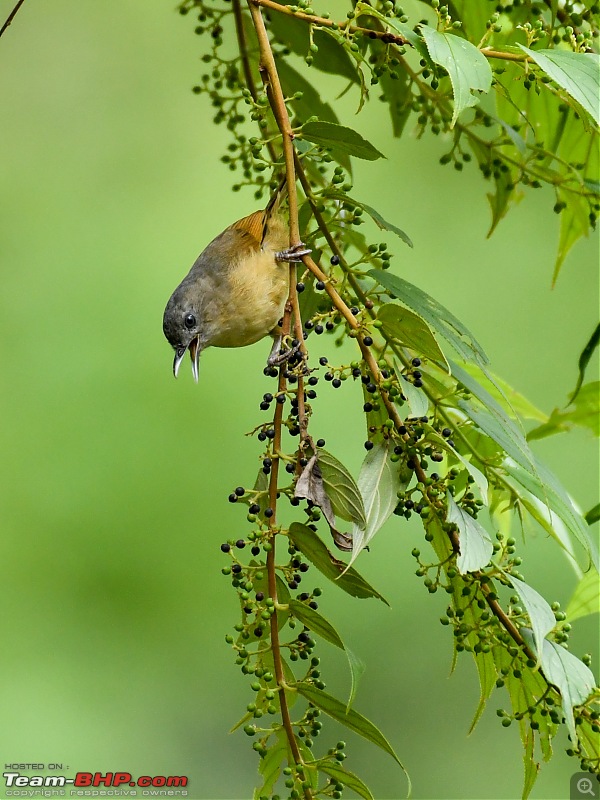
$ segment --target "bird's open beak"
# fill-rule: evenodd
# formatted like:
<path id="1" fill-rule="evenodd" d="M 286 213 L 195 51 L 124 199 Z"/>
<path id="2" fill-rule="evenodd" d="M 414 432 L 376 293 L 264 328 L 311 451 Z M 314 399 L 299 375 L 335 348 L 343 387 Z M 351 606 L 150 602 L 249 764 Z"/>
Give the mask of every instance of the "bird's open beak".
<path id="1" fill-rule="evenodd" d="M 199 358 L 200 354 L 199 337 L 195 337 L 190 343 L 189 348 L 190 356 L 192 363 L 192 371 L 195 382 L 198 383 L 199 369 Z"/>
<path id="2" fill-rule="evenodd" d="M 188 349 L 192 363 L 192 372 L 196 383 L 198 382 L 200 349 L 199 344 L 199 338 L 197 335 L 187 346 L 183 345 L 179 345 L 176 349 L 173 364 L 173 372 L 176 379 L 182 361 Z"/>

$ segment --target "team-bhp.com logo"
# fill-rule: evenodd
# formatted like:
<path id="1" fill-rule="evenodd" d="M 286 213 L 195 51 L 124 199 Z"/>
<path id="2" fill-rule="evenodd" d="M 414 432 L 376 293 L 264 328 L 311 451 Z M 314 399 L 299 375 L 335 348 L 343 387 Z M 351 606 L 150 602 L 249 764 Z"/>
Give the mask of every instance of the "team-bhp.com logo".
<path id="1" fill-rule="evenodd" d="M 184 776 L 150 776 L 144 775 L 134 778 L 130 772 L 77 772 L 75 776 L 70 778 L 63 775 L 24 775 L 17 771 L 3 773 L 6 789 L 6 795 L 12 797 L 24 796 L 28 797 L 46 795 L 45 793 L 32 793 L 31 789 L 61 789 L 70 788 L 70 796 L 104 796 L 108 794 L 115 795 L 137 795 L 135 791 L 130 792 L 122 791 L 126 786 L 144 789 L 142 795 L 161 796 L 166 792 L 155 790 L 180 789 L 188 785 L 188 778 Z M 104 792 L 98 788 L 122 789 L 120 792 Z M 178 792 L 170 791 L 169 795 L 186 796 L 187 792 Z"/>

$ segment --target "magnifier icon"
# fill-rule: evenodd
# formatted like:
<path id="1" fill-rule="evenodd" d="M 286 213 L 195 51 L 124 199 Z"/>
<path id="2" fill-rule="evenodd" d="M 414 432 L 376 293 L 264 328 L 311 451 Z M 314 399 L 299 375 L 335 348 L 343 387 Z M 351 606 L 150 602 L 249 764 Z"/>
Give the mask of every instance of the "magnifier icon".
<path id="1" fill-rule="evenodd" d="M 583 795 L 588 794 L 595 798 L 594 787 L 593 783 L 591 779 L 586 777 L 581 777 L 577 782 L 577 789 L 579 793 Z"/>

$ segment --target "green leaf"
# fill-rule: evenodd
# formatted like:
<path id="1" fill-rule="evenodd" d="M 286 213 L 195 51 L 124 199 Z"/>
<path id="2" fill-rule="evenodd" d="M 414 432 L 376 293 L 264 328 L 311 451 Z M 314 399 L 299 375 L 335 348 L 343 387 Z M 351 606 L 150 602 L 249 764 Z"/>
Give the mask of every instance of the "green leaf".
<path id="1" fill-rule="evenodd" d="M 323 691 L 305 683 L 296 683 L 295 687 L 299 693 L 315 706 L 351 730 L 370 741 L 392 756 L 408 777 L 406 770 L 388 740 L 375 725 L 362 715 L 354 710 L 346 711 L 344 704 L 337 699 Z"/>
<path id="2" fill-rule="evenodd" d="M 530 620 L 537 652 L 542 652 L 542 648 L 543 642 L 548 633 L 553 629 L 556 623 L 554 613 L 545 599 L 536 591 L 526 583 L 517 579 L 511 575 L 507 575 L 511 584 L 521 599 L 526 609 Z"/>
<path id="3" fill-rule="evenodd" d="M 457 405 L 477 426 L 481 430 L 500 446 L 507 454 L 525 470 L 530 471 L 535 471 L 535 467 L 533 457 L 521 432 L 509 420 L 510 425 L 503 424 L 496 414 L 491 415 L 475 407 L 473 403 L 463 400 L 458 400 Z M 531 462 L 528 457 L 528 452 L 531 456 Z"/>
<path id="4" fill-rule="evenodd" d="M 380 76 L 380 82 L 383 92 L 382 97 L 388 105 L 392 126 L 392 130 L 393 136 L 397 138 L 401 136 L 412 111 L 412 94 L 410 90 L 412 83 L 407 72 L 403 70 L 400 73 L 396 72 L 397 78 L 393 80 L 388 72 Z"/>
<path id="5" fill-rule="evenodd" d="M 442 365 L 444 369 L 449 370 L 447 361 L 430 327 L 424 319 L 408 309 L 394 303 L 386 303 L 379 308 L 377 318 L 381 321 L 383 332 L 389 337 L 397 340 L 417 353 Z"/>
<path id="6" fill-rule="evenodd" d="M 532 790 L 540 770 L 540 764 L 534 759 L 534 751 L 535 739 L 533 730 L 528 725 L 524 750 L 523 754 L 524 772 L 524 782 L 522 796 L 522 800 L 527 800 Z"/>
<path id="7" fill-rule="evenodd" d="M 276 743 L 270 743 L 266 753 L 259 763 L 259 772 L 263 778 L 263 784 L 261 788 L 257 788 L 254 793 L 254 800 L 259 800 L 260 797 L 266 795 L 271 796 L 281 772 L 282 763 L 287 757 L 288 746 L 286 737 L 284 732 L 281 730 L 276 733 Z"/>
<path id="8" fill-rule="evenodd" d="M 331 148 L 365 160 L 375 160 L 385 157 L 375 147 L 357 132 L 350 128 L 325 121 L 315 121 L 304 124 L 300 137 L 326 148 Z"/>
<path id="9" fill-rule="evenodd" d="M 306 604 L 300 601 L 291 599 L 288 603 L 291 613 L 311 631 L 345 652 L 347 656 L 351 675 L 351 689 L 347 706 L 349 710 L 354 700 L 359 680 L 364 670 L 364 665 L 359 658 L 348 649 L 334 627 L 323 616 Z"/>
<path id="10" fill-rule="evenodd" d="M 362 528 L 366 527 L 366 521 L 364 505 L 359 489 L 351 474 L 343 464 L 336 459 L 326 450 L 317 449 L 317 460 L 321 470 L 323 485 L 335 513 L 343 519 L 357 524 Z"/>
<path id="11" fill-rule="evenodd" d="M 375 800 L 367 785 L 355 775 L 332 761 L 324 761 L 317 764 L 319 771 L 326 774 L 356 793 L 365 800 Z"/>
<path id="12" fill-rule="evenodd" d="M 456 13 L 452 12 L 454 17 L 462 22 L 461 30 L 465 31 L 470 40 L 479 41 L 486 31 L 486 24 L 489 20 L 490 14 L 489 10 L 486 4 L 481 3 L 470 0 L 453 0 L 452 6 Z"/>
<path id="13" fill-rule="evenodd" d="M 447 70 L 452 84 L 454 97 L 454 111 L 451 125 L 454 125 L 460 113 L 465 109 L 478 104 L 480 97 L 473 92 L 489 92 L 492 80 L 492 72 L 487 59 L 472 43 L 461 37 L 454 35 L 440 32 L 426 25 L 421 25 L 420 28 L 424 37 L 429 53 L 433 61 Z"/>
<path id="14" fill-rule="evenodd" d="M 566 609 L 566 614 L 569 622 L 581 617 L 596 613 L 600 613 L 600 579 L 597 571 L 592 568 L 583 576 L 577 585 Z"/>
<path id="15" fill-rule="evenodd" d="M 598 568 L 598 551 L 595 542 L 590 538 L 588 528 L 581 515 L 576 509 L 564 488 L 547 467 L 540 462 L 536 462 L 536 475 L 532 475 L 529 471 L 507 459 L 502 465 L 507 473 L 529 492 L 547 505 L 551 512 L 560 518 L 570 532 L 581 544 L 594 565 Z"/>
<path id="16" fill-rule="evenodd" d="M 310 39 L 308 27 L 303 21 L 286 14 L 271 14 L 269 22 L 269 26 L 276 39 L 289 48 L 297 55 L 304 57 L 307 55 L 310 45 Z"/>
<path id="17" fill-rule="evenodd" d="M 442 449 L 446 450 L 451 456 L 459 461 L 473 478 L 480 492 L 483 503 L 488 506 L 488 481 L 484 474 L 473 464 L 463 456 L 442 437 L 433 430 L 428 430 L 426 436 L 426 441 L 433 441 Z"/>
<path id="18" fill-rule="evenodd" d="M 400 387 L 402 394 L 406 399 L 410 412 L 408 417 L 419 418 L 427 414 L 429 406 L 429 401 L 427 396 L 423 390 L 416 387 L 404 376 L 401 376 Z"/>
<path id="19" fill-rule="evenodd" d="M 576 657 L 562 646 L 548 640 L 544 638 L 542 653 L 540 659 L 543 672 L 548 682 L 557 687 L 561 694 L 566 724 L 573 743 L 577 743 L 577 734 L 573 712 L 573 707 L 584 703 L 595 689 L 595 680 L 592 671 Z M 535 649 L 532 636 L 529 630 L 521 627 L 521 632 L 530 645 Z"/>
<path id="20" fill-rule="evenodd" d="M 489 562 L 493 553 L 493 544 L 487 532 L 479 522 L 457 505 L 451 494 L 447 494 L 448 506 L 448 521 L 455 523 L 459 528 L 460 553 L 457 559 L 457 567 L 462 574 L 475 571 L 484 568 Z"/>
<path id="21" fill-rule="evenodd" d="M 374 597 L 389 605 L 388 601 L 376 590 L 353 568 L 346 569 L 347 565 L 344 561 L 335 558 L 315 532 L 311 529 L 299 523 L 293 523 L 290 528 L 289 535 L 294 544 L 313 565 L 326 577 L 342 590 L 357 598 L 367 598 Z"/>
<path id="22" fill-rule="evenodd" d="M 479 411 L 470 401 L 460 400 L 456 403 L 483 431 L 495 441 L 518 463 L 525 469 L 535 472 L 536 468 L 534 457 L 522 431 L 483 386 L 457 364 L 451 361 L 450 365 L 454 377 L 475 396 L 485 408 L 486 413 Z"/>
<path id="23" fill-rule="evenodd" d="M 401 229 L 392 223 L 385 220 L 377 210 L 363 202 L 351 200 L 354 204 L 358 206 L 368 213 L 378 226 L 380 230 L 385 230 L 394 233 L 405 243 L 412 248 L 413 247 L 413 243 L 409 236 Z"/>
<path id="24" fill-rule="evenodd" d="M 494 657 L 492 652 L 480 652 L 473 655 L 478 672 L 480 687 L 480 697 L 479 702 L 468 732 L 470 736 L 475 728 L 485 708 L 487 702 L 493 690 L 497 676 L 497 672 Z"/>
<path id="25" fill-rule="evenodd" d="M 348 658 L 351 674 L 351 688 L 346 708 L 348 712 L 353 704 L 355 699 L 360 679 L 364 673 L 366 667 L 362 660 L 346 647 L 345 651 Z"/>
<path id="26" fill-rule="evenodd" d="M 384 219 L 379 212 L 370 206 L 360 201 L 358 201 L 346 194 L 335 189 L 328 189 L 323 192 L 323 197 L 338 199 L 342 202 L 361 208 L 369 214 L 378 226 L 380 230 L 386 230 L 394 233 L 403 241 L 411 247 L 413 247 L 412 241 L 404 231 L 398 227 Z"/>
<path id="27" fill-rule="evenodd" d="M 481 384 L 481 385 L 511 416 L 543 422 L 547 421 L 547 415 L 535 406 L 525 397 L 508 384 L 505 380 L 499 377 L 494 372 L 487 370 L 483 375 L 480 368 L 470 363 L 464 362 L 459 365 L 464 370 Z"/>
<path id="28" fill-rule="evenodd" d="M 269 478 L 261 468 L 258 472 L 252 492 L 246 497 L 241 499 L 241 501 L 249 506 L 254 503 L 258 505 L 260 509 L 259 513 L 262 515 L 264 511 L 269 505 Z"/>
<path id="29" fill-rule="evenodd" d="M 598 503 L 585 514 L 585 519 L 589 526 L 590 525 L 600 520 L 600 503 Z"/>
<path id="30" fill-rule="evenodd" d="M 383 438 L 381 431 L 388 417 L 387 409 L 385 407 L 384 403 L 377 401 L 373 404 L 373 395 L 367 392 L 365 384 L 362 384 L 363 397 L 364 403 L 371 403 L 374 408 L 370 411 L 365 413 L 365 421 L 368 436 L 373 437 L 372 441 L 381 441 Z M 373 429 L 377 431 L 375 434 L 372 433 Z"/>
<path id="31" fill-rule="evenodd" d="M 599 323 L 583 350 L 579 358 L 578 364 L 579 374 L 576 386 L 569 400 L 569 404 L 573 403 L 578 394 L 583 382 L 588 363 L 593 353 L 600 343 L 600 323 Z"/>
<path id="32" fill-rule="evenodd" d="M 530 56 L 546 74 L 550 77 L 588 112 L 597 125 L 600 125 L 600 107 L 598 100 L 600 93 L 600 55 L 593 53 L 576 53 L 566 50 L 554 49 L 532 50 L 519 43 L 520 48 Z"/>
<path id="33" fill-rule="evenodd" d="M 282 57 L 277 63 L 277 68 L 284 94 L 291 98 L 290 103 L 302 124 L 311 117 L 316 116 L 323 120 L 338 124 L 338 118 L 331 106 L 323 101 L 320 94 L 316 89 L 313 83 L 308 82 L 305 77 L 295 69 Z M 296 92 L 301 92 L 302 96 L 298 98 L 294 96 Z"/>
<path id="34" fill-rule="evenodd" d="M 319 636 L 340 649 L 344 650 L 345 648 L 343 641 L 332 625 L 319 613 L 301 601 L 290 599 L 289 606 L 291 613 L 308 628 Z"/>
<path id="35" fill-rule="evenodd" d="M 350 566 L 358 555 L 369 543 L 391 515 L 397 504 L 397 492 L 401 487 L 398 466 L 390 460 L 390 447 L 387 441 L 377 443 L 367 454 L 362 465 L 358 480 L 358 484 L 363 500 L 366 515 L 367 525 L 364 529 L 354 524 L 352 531 L 352 556 L 349 562 Z"/>
<path id="36" fill-rule="evenodd" d="M 313 54 L 313 66 L 322 71 L 339 75 L 354 83 L 359 83 L 360 79 L 357 67 L 344 46 L 345 37 L 341 34 L 325 29 L 313 31 L 313 41 L 319 50 Z"/>
<path id="37" fill-rule="evenodd" d="M 466 361 L 474 361 L 481 366 L 487 365 L 489 361 L 482 348 L 470 332 L 451 312 L 422 290 L 405 280 L 386 271 L 374 269 L 367 273 L 372 277 L 390 293 L 415 312 L 427 322 L 432 329 L 444 337 Z"/>
<path id="38" fill-rule="evenodd" d="M 339 75 L 355 83 L 359 82 L 357 70 L 345 49 L 332 35 L 323 30 L 314 30 L 313 41 L 319 49 L 313 54 L 313 67 L 320 71 Z M 304 58 L 309 52 L 310 44 L 310 35 L 309 28 L 304 21 L 297 19 L 290 15 L 275 13 L 271 14 L 270 27 L 277 39 L 292 50 L 297 55 Z"/>
<path id="39" fill-rule="evenodd" d="M 519 503 L 546 532 L 555 539 L 565 552 L 567 559 L 572 566 L 577 576 L 581 575 L 581 570 L 577 562 L 570 533 L 563 520 L 549 509 L 545 500 L 541 500 L 529 492 L 520 484 L 510 481 L 509 483 L 513 492 Z"/>
<path id="40" fill-rule="evenodd" d="M 315 116 L 322 120 L 338 124 L 338 118 L 331 106 L 321 99 L 321 95 L 317 90 L 314 85 L 292 67 L 285 59 L 281 58 L 276 63 L 284 94 L 290 98 L 290 104 L 300 124 L 304 123 L 310 118 Z M 348 172 L 352 173 L 352 165 L 349 155 L 338 150 L 336 154 L 336 159 Z M 301 93 L 301 97 L 295 97 L 296 93 Z"/>
<path id="41" fill-rule="evenodd" d="M 585 385 L 577 394 L 574 403 L 565 409 L 554 409 L 548 420 L 528 433 L 527 437 L 529 441 L 546 437 L 570 430 L 575 426 L 585 427 L 592 431 L 595 436 L 600 436 L 600 382 L 596 381 Z"/>
<path id="42" fill-rule="evenodd" d="M 565 197 L 566 206 L 561 213 L 559 245 L 551 284 L 554 286 L 566 256 L 575 242 L 587 234 L 590 227 L 588 202 L 585 197 L 569 192 L 567 196 L 559 190 L 558 195 L 561 199 Z"/>

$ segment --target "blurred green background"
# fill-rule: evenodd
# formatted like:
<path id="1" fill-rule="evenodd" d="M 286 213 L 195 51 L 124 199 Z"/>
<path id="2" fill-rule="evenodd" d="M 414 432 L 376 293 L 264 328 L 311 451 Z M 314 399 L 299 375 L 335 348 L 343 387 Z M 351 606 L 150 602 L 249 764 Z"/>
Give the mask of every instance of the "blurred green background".
<path id="1" fill-rule="evenodd" d="M 194 800 L 249 798 L 256 778 L 256 757 L 244 733 L 228 734 L 252 694 L 223 639 L 238 619 L 237 600 L 221 570 L 220 541 L 245 531 L 244 513 L 226 502 L 232 487 L 254 481 L 259 448 L 243 434 L 262 420 L 257 403 L 272 384 L 261 374 L 269 344 L 264 342 L 242 351 L 210 350 L 202 356 L 200 385 L 194 386 L 187 366 L 177 383 L 171 375 L 172 353 L 161 332 L 162 307 L 207 240 L 256 205 L 249 195 L 230 193 L 231 175 L 220 162 L 225 131 L 212 126 L 208 100 L 189 91 L 203 71 L 192 19 L 180 17 L 169 3 L 106 0 L 102 3 L 28 0 L 0 42 L 0 152 L 1 364 L 2 654 L 0 658 L 0 759 L 4 762 L 60 762 L 74 770 L 188 775 Z M 395 241 L 393 269 L 434 295 L 468 325 L 487 350 L 496 371 L 546 411 L 562 403 L 576 380 L 576 360 L 598 317 L 597 239 L 580 243 L 569 257 L 555 290 L 549 288 L 559 228 L 549 191 L 532 192 L 487 241 L 486 186 L 474 167 L 462 175 L 438 165 L 442 142 L 390 139 L 385 108 L 377 102 L 353 122 L 355 95 L 340 104 L 341 113 L 389 157 L 387 161 L 356 165 L 355 194 L 406 230 L 415 242 L 414 251 Z M 522 779 L 521 747 L 516 728 L 502 729 L 493 711 L 507 701 L 498 691 L 472 737 L 466 735 L 478 698 L 476 671 L 466 657 L 450 679 L 450 636 L 438 621 L 446 600 L 428 595 L 416 577 L 410 550 L 423 539 L 420 527 L 393 519 L 358 566 L 391 601 L 391 610 L 373 601 L 357 601 L 326 585 L 321 607 L 367 664 L 356 705 L 382 727 L 412 775 L 415 798 L 518 798 Z M 346 385 L 338 392 L 321 388 L 313 433 L 327 438 L 327 447 L 356 471 L 364 453 L 358 386 Z M 534 444 L 586 511 L 597 500 L 597 444 L 582 431 Z M 576 580 L 554 543 L 539 531 L 522 546 L 524 576 L 545 597 L 566 604 Z M 366 742 L 352 740 L 347 766 L 368 781 L 378 799 L 405 796 L 405 779 L 390 759 Z M 560 739 L 532 794 L 537 798 L 567 798 L 569 776 L 577 769 Z M 325 678 L 332 692 L 347 692 L 347 668 L 326 643 L 322 646 Z M 576 654 L 598 651 L 596 618 L 575 621 L 570 645 Z M 314 357 L 333 354 L 333 343 L 315 341 Z M 322 743 L 329 747 L 340 735 L 333 724 Z M 14 1 L 0 0 L 0 19 L 7 17 Z"/>

